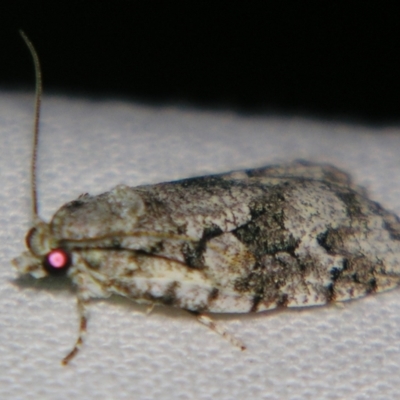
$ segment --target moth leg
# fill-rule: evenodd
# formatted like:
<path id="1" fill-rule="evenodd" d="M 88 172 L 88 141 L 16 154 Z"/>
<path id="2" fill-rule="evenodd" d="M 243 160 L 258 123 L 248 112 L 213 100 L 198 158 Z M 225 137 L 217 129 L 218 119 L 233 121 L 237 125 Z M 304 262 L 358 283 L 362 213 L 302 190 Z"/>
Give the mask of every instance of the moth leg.
<path id="1" fill-rule="evenodd" d="M 338 309 L 344 309 L 346 308 L 345 304 L 342 303 L 344 302 L 337 302 L 337 301 L 333 303 L 334 307 Z"/>
<path id="2" fill-rule="evenodd" d="M 151 303 L 153 304 L 148 305 L 146 311 L 146 315 L 149 315 L 153 310 L 155 306 L 155 303 Z"/>
<path id="3" fill-rule="evenodd" d="M 243 342 L 236 338 L 227 331 L 220 325 L 214 321 L 207 315 L 198 312 L 190 311 L 189 311 L 191 314 L 196 316 L 198 321 L 220 335 L 227 340 L 233 345 L 241 350 L 245 350 L 247 348 L 246 347 L 243 343 Z"/>
<path id="4" fill-rule="evenodd" d="M 79 318 L 80 319 L 78 336 L 74 346 L 70 352 L 65 356 L 61 362 L 64 366 L 68 364 L 76 355 L 82 346 L 84 337 L 86 333 L 87 327 L 87 310 L 86 305 L 89 301 L 84 299 L 79 295 L 77 298 L 77 306 Z"/>

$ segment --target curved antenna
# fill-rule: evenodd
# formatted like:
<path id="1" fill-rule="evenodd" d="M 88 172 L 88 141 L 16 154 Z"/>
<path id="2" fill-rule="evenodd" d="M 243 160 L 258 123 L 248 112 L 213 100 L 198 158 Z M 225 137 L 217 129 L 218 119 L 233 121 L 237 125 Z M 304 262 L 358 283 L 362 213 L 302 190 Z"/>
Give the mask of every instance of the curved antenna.
<path id="1" fill-rule="evenodd" d="M 39 59 L 36 51 L 33 45 L 24 32 L 21 29 L 19 32 L 26 44 L 32 56 L 33 62 L 34 62 L 36 86 L 35 103 L 34 123 L 33 130 L 33 145 L 31 165 L 31 184 L 32 206 L 32 212 L 34 221 L 38 216 L 38 209 L 37 192 L 36 175 L 37 153 L 39 137 L 39 126 L 40 110 L 42 90 L 42 77 Z"/>

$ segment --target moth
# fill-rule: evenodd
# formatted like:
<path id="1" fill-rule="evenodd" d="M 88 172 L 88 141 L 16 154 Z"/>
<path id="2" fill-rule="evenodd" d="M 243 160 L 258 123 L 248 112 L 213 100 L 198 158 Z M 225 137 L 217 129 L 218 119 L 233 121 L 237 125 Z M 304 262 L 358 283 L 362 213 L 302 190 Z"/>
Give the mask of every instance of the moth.
<path id="1" fill-rule="evenodd" d="M 238 346 L 244 348 L 242 344 L 213 322 L 205 313 L 252 313 L 283 307 L 304 307 L 344 301 L 391 289 L 400 284 L 400 222 L 398 217 L 368 198 L 364 189 L 353 184 L 349 175 L 333 166 L 302 161 L 138 187 L 118 186 L 108 192 L 94 196 L 85 194 L 62 206 L 47 224 L 38 215 L 35 168 L 38 140 L 38 127 L 42 87 L 39 60 L 31 41 L 21 33 L 33 57 L 36 74 L 36 104 L 32 166 L 32 204 L 33 224 L 26 236 L 27 250 L 12 261 L 20 275 L 29 274 L 36 278 L 67 275 L 76 288 L 80 327 L 76 344 L 62 362 L 67 364 L 81 347 L 87 323 L 87 303 L 94 298 L 104 298 L 116 294 L 150 306 L 160 304 L 182 308 L 196 315 L 200 321 L 225 336 Z"/>

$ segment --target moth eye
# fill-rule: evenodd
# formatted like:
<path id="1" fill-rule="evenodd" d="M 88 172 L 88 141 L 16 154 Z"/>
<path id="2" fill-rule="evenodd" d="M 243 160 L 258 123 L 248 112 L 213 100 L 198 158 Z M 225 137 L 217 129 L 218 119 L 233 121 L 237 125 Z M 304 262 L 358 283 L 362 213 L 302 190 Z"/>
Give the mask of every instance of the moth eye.
<path id="1" fill-rule="evenodd" d="M 43 263 L 44 267 L 48 273 L 54 275 L 58 275 L 65 274 L 71 264 L 71 259 L 69 255 L 65 250 L 61 249 L 54 249 L 49 252 L 46 256 Z"/>

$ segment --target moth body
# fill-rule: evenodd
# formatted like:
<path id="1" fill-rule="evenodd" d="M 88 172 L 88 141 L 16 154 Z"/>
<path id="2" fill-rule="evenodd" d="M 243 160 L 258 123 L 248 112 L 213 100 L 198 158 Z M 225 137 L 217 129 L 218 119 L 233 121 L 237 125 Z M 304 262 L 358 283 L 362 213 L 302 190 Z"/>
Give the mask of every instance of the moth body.
<path id="1" fill-rule="evenodd" d="M 42 264 L 52 249 L 62 249 L 72 260 L 67 273 L 85 299 L 120 294 L 138 302 L 171 305 L 192 311 L 239 313 L 269 310 L 278 306 L 299 307 L 325 304 L 332 301 L 343 301 L 396 287 L 400 280 L 400 225 L 397 217 L 366 197 L 364 190 L 352 184 L 348 175 L 332 166 L 299 162 L 294 163 L 133 188 L 121 185 L 106 193 L 96 196 L 85 195 L 61 207 L 48 225 L 42 222 L 29 232 L 27 241 L 30 251 L 13 261 L 20 273 L 29 273 L 40 278 L 50 273 Z"/>

